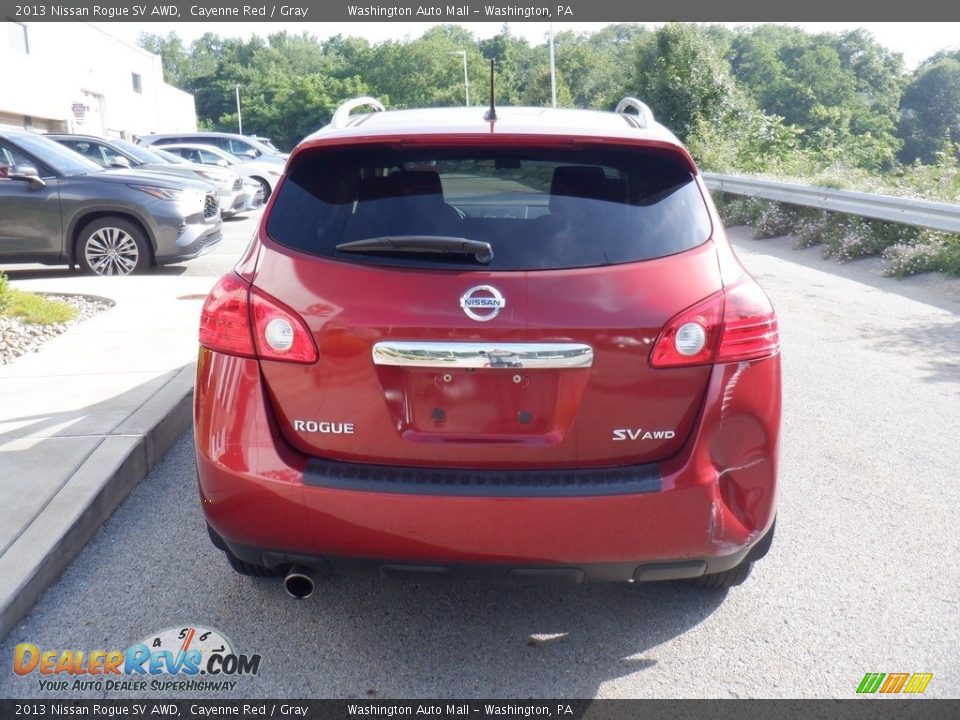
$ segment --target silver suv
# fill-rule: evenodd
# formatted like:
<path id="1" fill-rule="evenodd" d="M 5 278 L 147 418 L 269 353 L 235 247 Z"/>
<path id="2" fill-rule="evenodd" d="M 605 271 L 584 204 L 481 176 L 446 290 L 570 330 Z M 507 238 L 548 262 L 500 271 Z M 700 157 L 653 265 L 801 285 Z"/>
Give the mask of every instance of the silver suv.
<path id="1" fill-rule="evenodd" d="M 285 164 L 288 154 L 278 152 L 276 148 L 266 144 L 255 138 L 233 133 L 215 132 L 196 132 L 192 133 L 162 134 L 150 134 L 141 137 L 138 142 L 143 146 L 189 143 L 209 145 L 220 148 L 242 160 L 256 159 L 261 161 L 274 163 L 280 166 Z"/>
<path id="2" fill-rule="evenodd" d="M 0 261 L 79 265 L 85 271 L 101 275 L 124 275 L 144 270 L 152 265 L 178 262 L 193 258 L 211 249 L 222 237 L 222 224 L 216 192 L 208 183 L 154 173 L 128 170 L 106 170 L 50 139 L 26 131 L 0 131 Z"/>

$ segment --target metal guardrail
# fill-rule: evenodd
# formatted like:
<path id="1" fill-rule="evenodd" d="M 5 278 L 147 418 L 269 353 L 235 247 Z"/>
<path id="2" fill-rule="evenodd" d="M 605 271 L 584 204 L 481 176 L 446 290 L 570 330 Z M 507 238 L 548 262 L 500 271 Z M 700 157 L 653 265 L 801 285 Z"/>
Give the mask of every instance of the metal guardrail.
<path id="1" fill-rule="evenodd" d="M 960 205 L 916 199 L 866 193 L 755 178 L 711 173 L 704 173 L 703 178 L 710 189 L 738 195 L 742 195 L 871 218 L 947 232 L 960 233 Z"/>

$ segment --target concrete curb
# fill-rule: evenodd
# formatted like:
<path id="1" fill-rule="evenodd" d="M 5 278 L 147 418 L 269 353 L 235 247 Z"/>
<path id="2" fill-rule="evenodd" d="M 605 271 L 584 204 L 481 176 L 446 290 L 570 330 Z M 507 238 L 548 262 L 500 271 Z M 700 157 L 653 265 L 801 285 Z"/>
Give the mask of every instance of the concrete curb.
<path id="1" fill-rule="evenodd" d="M 4 638 L 26 615 L 138 483 L 157 465 L 174 441 L 190 428 L 192 419 L 192 402 L 196 362 L 172 372 L 163 387 L 104 438 L 77 469 L 40 515 L 23 533 L 0 561 L 0 577 L 4 577 L 4 587 L 0 592 L 0 639 Z"/>

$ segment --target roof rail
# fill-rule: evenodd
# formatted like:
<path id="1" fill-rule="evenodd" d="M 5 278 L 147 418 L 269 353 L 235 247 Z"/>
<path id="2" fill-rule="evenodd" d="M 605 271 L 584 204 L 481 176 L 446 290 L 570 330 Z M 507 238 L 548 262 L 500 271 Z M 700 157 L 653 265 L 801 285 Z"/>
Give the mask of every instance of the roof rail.
<path id="1" fill-rule="evenodd" d="M 330 123 L 331 128 L 340 128 L 344 127 L 348 124 L 351 117 L 351 112 L 358 107 L 369 106 L 373 108 L 374 112 L 384 112 L 385 109 L 382 103 L 373 97 L 365 96 L 348 100 L 341 104 L 336 110 Z"/>
<path id="2" fill-rule="evenodd" d="M 638 99 L 633 97 L 625 97 L 620 101 L 616 107 L 615 112 L 626 115 L 628 109 L 632 109 L 636 110 L 637 123 L 640 128 L 647 128 L 655 122 L 653 114 L 650 108 L 645 103 Z"/>

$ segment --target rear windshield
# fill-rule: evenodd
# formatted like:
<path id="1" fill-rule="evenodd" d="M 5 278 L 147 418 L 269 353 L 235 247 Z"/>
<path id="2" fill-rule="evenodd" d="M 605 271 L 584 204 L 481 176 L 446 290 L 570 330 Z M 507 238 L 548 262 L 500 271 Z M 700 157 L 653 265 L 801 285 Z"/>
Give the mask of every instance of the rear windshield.
<path id="1" fill-rule="evenodd" d="M 267 222 L 267 233 L 278 243 L 311 254 L 350 262 L 411 267 L 478 269 L 497 271 L 592 267 L 657 258 L 693 248 L 707 240 L 712 229 L 705 203 L 693 176 L 680 157 L 650 149 L 524 149 L 486 147 L 397 149 L 374 147 L 312 150 L 297 157 L 288 170 Z M 460 238 L 489 244 L 493 259 L 445 252 L 401 250 L 382 245 L 359 252 L 343 245 L 378 238 L 435 238 Z"/>

